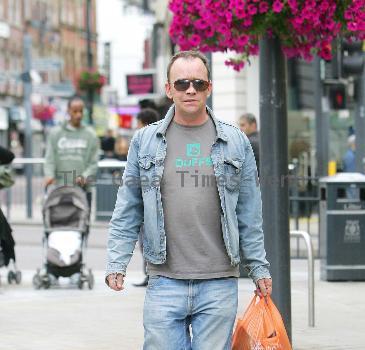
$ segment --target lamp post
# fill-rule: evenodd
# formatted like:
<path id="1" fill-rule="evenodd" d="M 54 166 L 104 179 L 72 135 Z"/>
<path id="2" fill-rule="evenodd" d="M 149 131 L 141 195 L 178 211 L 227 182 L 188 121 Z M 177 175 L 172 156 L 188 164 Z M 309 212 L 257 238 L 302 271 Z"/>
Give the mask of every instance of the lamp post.
<path id="1" fill-rule="evenodd" d="M 22 75 L 23 84 L 24 88 L 24 107 L 26 114 L 25 127 L 24 131 L 25 141 L 24 154 L 26 158 L 32 158 L 32 130 L 31 126 L 32 112 L 31 100 L 32 88 L 32 83 L 30 73 L 32 65 L 32 39 L 30 35 L 26 32 L 23 38 L 23 46 L 24 68 L 24 72 Z M 26 189 L 27 211 L 27 217 L 30 218 L 32 217 L 32 173 L 33 169 L 31 164 L 25 165 L 26 181 L 27 186 Z"/>
<path id="2" fill-rule="evenodd" d="M 91 0 L 86 0 L 86 32 L 87 54 L 87 66 L 90 71 L 92 70 L 93 66 L 93 55 L 91 43 L 92 39 L 91 26 L 92 17 L 91 19 L 92 12 L 91 8 L 92 4 Z M 87 105 L 89 116 L 90 125 L 91 124 L 93 124 L 93 111 L 94 95 L 94 91 L 91 87 L 87 91 Z"/>
<path id="3" fill-rule="evenodd" d="M 288 132 L 287 125 L 286 80 L 286 62 L 281 49 L 279 39 L 265 37 L 260 44 L 260 114 L 261 118 L 260 139 L 260 180 L 262 192 L 263 210 L 263 224 L 265 235 L 265 245 L 269 261 L 271 265 L 271 272 L 273 280 L 273 298 L 283 318 L 289 338 L 291 338 L 291 299 L 290 276 L 290 250 L 289 227 L 289 200 L 287 174 L 288 170 L 287 139 Z"/>

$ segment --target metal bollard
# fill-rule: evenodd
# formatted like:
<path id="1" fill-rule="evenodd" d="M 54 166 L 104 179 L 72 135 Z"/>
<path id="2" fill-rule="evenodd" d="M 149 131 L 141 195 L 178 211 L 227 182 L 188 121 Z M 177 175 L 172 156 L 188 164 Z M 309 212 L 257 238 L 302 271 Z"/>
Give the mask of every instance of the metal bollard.
<path id="1" fill-rule="evenodd" d="M 303 231 L 294 230 L 290 232 L 290 236 L 294 237 L 303 238 L 306 244 L 308 255 L 308 312 L 308 323 L 310 327 L 315 327 L 315 317 L 314 294 L 314 263 L 313 250 L 311 238 L 307 232 Z"/>

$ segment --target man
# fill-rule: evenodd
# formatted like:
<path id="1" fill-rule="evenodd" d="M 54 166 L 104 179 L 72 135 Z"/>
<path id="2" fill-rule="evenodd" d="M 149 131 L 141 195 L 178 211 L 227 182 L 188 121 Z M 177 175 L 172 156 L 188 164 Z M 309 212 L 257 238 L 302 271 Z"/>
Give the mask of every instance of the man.
<path id="1" fill-rule="evenodd" d="M 143 108 L 137 115 L 137 129 L 140 129 L 148 125 L 158 121 L 159 117 L 159 116 L 156 110 L 146 107 L 148 108 Z M 133 285 L 137 287 L 146 287 L 148 283 L 148 281 L 147 266 L 145 261 L 143 261 L 143 272 L 145 276 L 145 277 L 142 282 L 138 283 L 134 283 Z M 139 245 L 141 249 L 142 254 L 143 252 L 143 226 L 142 224 L 141 229 L 139 236 Z"/>
<path id="2" fill-rule="evenodd" d="M 211 110 L 206 107 L 206 100 L 213 90 L 206 56 L 196 51 L 182 51 L 172 58 L 167 69 L 166 95 L 175 102 L 164 119 L 137 132 L 132 140 L 125 171 L 123 185 L 119 190 L 109 232 L 106 283 L 115 291 L 123 290 L 127 266 L 131 258 L 142 220 L 144 221 L 144 256 L 148 264 L 149 281 L 144 304 L 144 350 L 173 350 L 182 349 L 205 350 L 226 350 L 231 348 L 231 336 L 237 310 L 238 265 L 240 261 L 240 249 L 245 259 L 247 268 L 260 293 L 265 296 L 271 293 L 272 287 L 263 242 L 260 190 L 256 181 L 256 168 L 253 153 L 248 139 L 237 128 L 216 119 Z"/>
<path id="3" fill-rule="evenodd" d="M 114 130 L 112 129 L 108 129 L 106 132 L 105 136 L 101 139 L 101 148 L 103 152 L 102 159 L 108 159 L 113 158 L 114 154 L 114 148 L 116 140 L 115 136 L 114 135 Z"/>
<path id="4" fill-rule="evenodd" d="M 158 121 L 159 117 L 157 111 L 151 108 L 144 108 L 137 114 L 136 119 L 137 117 L 137 129 L 140 129 L 144 127 L 157 121 Z"/>
<path id="5" fill-rule="evenodd" d="M 356 172 L 356 137 L 354 134 L 348 137 L 348 148 L 343 158 L 343 171 L 346 172 Z"/>
<path id="6" fill-rule="evenodd" d="M 256 118 L 253 114 L 249 113 L 246 113 L 239 118 L 239 126 L 240 130 L 246 134 L 251 144 L 254 154 L 258 171 L 259 171 L 259 156 L 260 145 L 259 134 L 257 128 L 257 123 Z"/>
<path id="7" fill-rule="evenodd" d="M 68 103 L 68 110 L 69 120 L 63 124 L 53 128 L 48 138 L 45 160 L 44 171 L 46 178 L 45 182 L 46 186 L 51 184 L 70 185 L 78 185 L 82 187 L 87 191 L 87 196 L 90 207 L 91 199 L 90 184 L 95 181 L 99 151 L 99 142 L 94 130 L 89 127 L 82 125 L 82 121 L 84 108 L 84 101 L 79 97 L 72 97 Z"/>

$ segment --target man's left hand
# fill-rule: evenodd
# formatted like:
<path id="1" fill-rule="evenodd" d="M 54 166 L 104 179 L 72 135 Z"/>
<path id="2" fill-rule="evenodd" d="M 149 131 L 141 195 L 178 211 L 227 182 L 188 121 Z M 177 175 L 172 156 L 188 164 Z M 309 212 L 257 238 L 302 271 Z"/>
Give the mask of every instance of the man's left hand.
<path id="1" fill-rule="evenodd" d="M 265 297 L 272 294 L 272 279 L 270 278 L 266 278 L 262 279 L 259 279 L 257 282 L 257 288 L 255 292 L 261 297 Z"/>

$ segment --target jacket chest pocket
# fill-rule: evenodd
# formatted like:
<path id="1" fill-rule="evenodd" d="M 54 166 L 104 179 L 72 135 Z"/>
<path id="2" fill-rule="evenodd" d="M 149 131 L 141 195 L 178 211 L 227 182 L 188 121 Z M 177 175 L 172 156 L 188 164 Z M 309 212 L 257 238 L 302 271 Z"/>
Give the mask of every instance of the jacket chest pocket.
<path id="1" fill-rule="evenodd" d="M 225 186 L 228 191 L 230 191 L 234 192 L 239 190 L 240 184 L 241 174 L 243 161 L 239 159 L 235 159 L 225 158 L 224 161 L 224 174 Z"/>
<path id="2" fill-rule="evenodd" d="M 156 161 L 154 157 L 147 155 L 145 156 L 140 157 L 138 161 L 140 169 L 140 179 L 141 187 L 143 192 L 147 192 L 153 188 L 156 188 L 160 186 L 160 179 L 156 172 Z"/>

